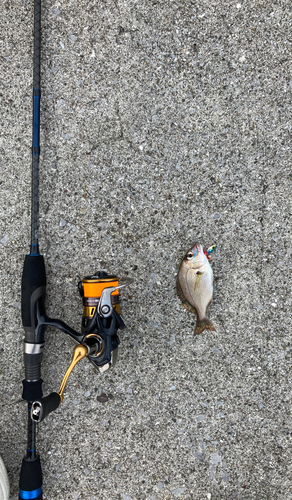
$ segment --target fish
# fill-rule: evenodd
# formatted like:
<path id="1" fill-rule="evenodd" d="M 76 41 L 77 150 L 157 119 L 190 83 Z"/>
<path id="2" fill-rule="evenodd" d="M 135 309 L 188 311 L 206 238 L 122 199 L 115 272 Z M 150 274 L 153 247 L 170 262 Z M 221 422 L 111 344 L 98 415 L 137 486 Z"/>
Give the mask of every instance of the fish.
<path id="1" fill-rule="evenodd" d="M 195 334 L 200 334 L 205 330 L 217 331 L 212 322 L 206 316 L 207 309 L 212 301 L 213 293 L 213 272 L 208 259 L 208 251 L 204 251 L 202 244 L 196 243 L 193 247 L 188 250 L 181 262 L 177 276 L 177 293 L 181 300 L 184 307 L 191 312 L 197 315 Z M 212 251 L 217 247 L 213 244 Z"/>

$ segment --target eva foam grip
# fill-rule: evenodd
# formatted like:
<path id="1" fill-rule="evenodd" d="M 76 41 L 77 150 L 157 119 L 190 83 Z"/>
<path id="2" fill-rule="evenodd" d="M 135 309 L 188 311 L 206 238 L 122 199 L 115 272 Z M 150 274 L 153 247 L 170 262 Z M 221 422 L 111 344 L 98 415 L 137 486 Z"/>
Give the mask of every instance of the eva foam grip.
<path id="1" fill-rule="evenodd" d="M 42 473 L 40 459 L 38 456 L 35 460 L 31 460 L 23 459 L 21 468 L 19 486 L 19 499 L 23 500 L 26 499 L 42 500 Z"/>
<path id="2" fill-rule="evenodd" d="M 25 380 L 23 380 L 23 390 L 22 397 L 24 400 L 31 401 L 31 402 L 42 398 L 43 394 L 42 389 L 42 383 L 43 381 L 44 380 L 40 379 L 33 382 L 29 382 Z"/>
<path id="3" fill-rule="evenodd" d="M 44 297 L 45 293 L 43 288 L 40 294 L 35 293 L 37 289 L 41 289 L 41 288 L 46 286 L 46 275 L 45 268 L 44 259 L 42 255 L 27 255 L 25 258 L 23 270 L 22 281 L 22 294 L 21 301 L 22 317 L 23 327 L 34 327 L 34 318 L 32 318 L 32 302 L 36 296 L 40 297 L 40 296 Z"/>

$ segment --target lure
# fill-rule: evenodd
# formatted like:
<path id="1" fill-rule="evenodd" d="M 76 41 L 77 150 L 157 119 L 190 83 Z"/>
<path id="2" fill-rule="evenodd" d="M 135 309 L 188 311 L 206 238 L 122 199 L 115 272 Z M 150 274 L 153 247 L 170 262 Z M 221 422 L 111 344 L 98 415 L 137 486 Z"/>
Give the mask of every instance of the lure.
<path id="1" fill-rule="evenodd" d="M 212 255 L 215 250 L 216 250 L 217 246 L 217 245 L 213 244 L 215 245 L 210 246 L 207 250 L 203 249 L 203 251 L 206 256 L 208 260 L 212 260 L 213 259 L 213 255 Z"/>

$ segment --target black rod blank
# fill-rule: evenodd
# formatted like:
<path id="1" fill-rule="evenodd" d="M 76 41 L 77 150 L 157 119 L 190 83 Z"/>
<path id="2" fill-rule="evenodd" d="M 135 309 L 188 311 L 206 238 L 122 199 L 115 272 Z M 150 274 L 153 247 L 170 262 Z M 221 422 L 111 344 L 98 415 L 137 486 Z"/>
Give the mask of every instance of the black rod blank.
<path id="1" fill-rule="evenodd" d="M 31 255 L 35 255 L 39 254 L 38 241 L 39 211 L 39 166 L 40 144 L 40 100 L 41 96 L 40 87 L 40 78 L 41 34 L 41 0 L 35 0 L 34 7 L 34 58 L 33 81 L 33 126 L 32 149 L 32 194 L 31 217 Z"/>

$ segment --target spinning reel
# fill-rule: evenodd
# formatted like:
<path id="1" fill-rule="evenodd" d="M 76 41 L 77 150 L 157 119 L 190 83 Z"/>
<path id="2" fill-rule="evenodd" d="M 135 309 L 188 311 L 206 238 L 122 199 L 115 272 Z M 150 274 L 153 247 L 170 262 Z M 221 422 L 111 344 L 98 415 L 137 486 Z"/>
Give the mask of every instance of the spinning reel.
<path id="1" fill-rule="evenodd" d="M 119 289 L 127 284 L 131 280 L 123 280 L 125 284 L 119 284 L 119 277 L 108 275 L 105 271 L 101 271 L 92 276 L 86 276 L 78 285 L 79 292 L 83 299 L 83 305 L 84 309 L 82 321 L 82 332 L 85 336 L 85 340 L 89 346 L 96 345 L 96 352 L 93 354 L 89 354 L 89 358 L 102 373 L 111 367 L 115 362 L 117 355 L 118 346 L 120 342 L 117 333 L 117 329 L 123 329 L 125 326 L 120 315 L 120 302 Z"/>
<path id="2" fill-rule="evenodd" d="M 61 384 L 59 391 L 44 398 L 38 398 L 32 402 L 30 413 L 31 419 L 36 422 L 42 421 L 48 414 L 57 409 L 59 405 L 63 400 L 63 392 L 69 376 L 73 369 L 80 360 L 87 356 L 88 358 L 100 372 L 104 372 L 114 365 L 116 361 L 120 342 L 117 331 L 126 327 L 120 315 L 120 300 L 119 289 L 131 283 L 131 279 L 120 280 L 117 276 L 109 275 L 103 270 L 94 275 L 85 277 L 78 285 L 79 292 L 83 300 L 83 313 L 81 329 L 81 334 L 75 331 L 62 321 L 49 318 L 45 313 L 43 296 L 35 302 L 35 331 L 41 335 L 46 325 L 55 326 L 73 338 L 78 344 L 74 349 L 72 360 Z M 34 358 L 37 354 L 41 360 L 44 343 L 34 344 Z M 30 343 L 25 343 L 25 352 L 27 361 L 31 360 Z"/>

